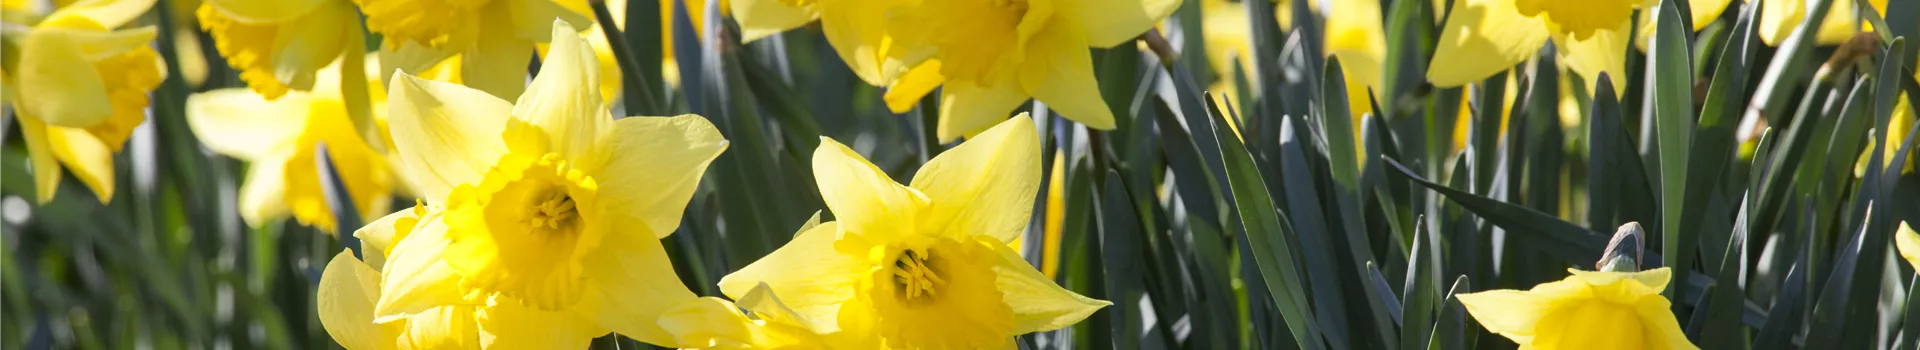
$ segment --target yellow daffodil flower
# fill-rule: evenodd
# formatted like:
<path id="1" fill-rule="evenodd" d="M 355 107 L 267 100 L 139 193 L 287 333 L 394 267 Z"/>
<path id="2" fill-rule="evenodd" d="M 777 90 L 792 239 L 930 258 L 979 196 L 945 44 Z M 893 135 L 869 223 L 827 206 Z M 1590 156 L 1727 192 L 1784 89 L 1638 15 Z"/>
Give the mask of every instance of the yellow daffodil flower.
<path id="1" fill-rule="evenodd" d="M 909 0 L 733 0 L 727 6 L 741 29 L 742 42 L 749 42 L 819 20 L 826 38 L 839 56 L 861 79 L 874 86 L 891 86 L 898 75 L 904 72 L 906 64 L 889 53 L 893 41 L 887 32 L 887 12 Z"/>
<path id="2" fill-rule="evenodd" d="M 316 149 L 324 143 L 362 218 L 387 212 L 394 186 L 387 157 L 373 148 L 386 149 L 387 139 L 364 140 L 355 129 L 337 85 L 324 83 L 312 92 L 290 91 L 273 100 L 244 88 L 222 89 L 193 95 L 187 99 L 187 119 L 192 130 L 210 150 L 251 163 L 245 181 L 240 188 L 239 201 L 242 217 L 251 226 L 257 227 L 290 214 L 299 222 L 331 233 L 337 229 L 317 172 Z M 327 82 L 339 82 L 340 67 L 336 64 L 316 73 Z"/>
<path id="3" fill-rule="evenodd" d="M 1511 290 L 1494 290 L 1460 295 L 1459 299 L 1473 317 L 1489 331 L 1497 333 L 1527 348 L 1546 350 L 1563 349 L 1697 349 L 1686 338 L 1669 308 L 1671 303 L 1660 293 L 1668 286 L 1671 275 L 1667 267 L 1638 272 L 1597 272 L 1568 269 L 1573 275 L 1560 281 L 1543 283 L 1527 291 Z"/>
<path id="4" fill-rule="evenodd" d="M 43 203 L 54 198 L 63 166 L 91 189 L 102 204 L 114 197 L 113 153 L 120 151 L 135 127 L 144 122 L 149 92 L 158 86 L 167 74 L 158 54 L 149 45 L 158 31 L 151 26 L 117 30 L 152 7 L 154 0 L 88 0 L 58 9 L 30 28 L 22 41 L 17 62 L 10 62 L 6 76 L 8 86 L 20 87 L 11 93 L 31 161 L 38 200 Z"/>
<path id="5" fill-rule="evenodd" d="M 1013 335 L 1068 327 L 1110 303 L 1081 296 L 1055 285 L 1005 244 L 1025 231 L 1039 183 L 1041 154 L 1033 122 L 1022 113 L 933 158 L 916 173 L 910 186 L 900 185 L 849 148 L 827 137 L 814 154 L 813 167 L 826 206 L 841 220 L 812 227 L 767 256 L 720 280 L 719 286 L 724 294 L 741 300 L 759 283 L 766 283 L 791 308 L 808 319 L 834 321 L 810 326 L 810 331 L 829 336 L 852 336 L 859 345 L 848 348 L 1004 348 Z"/>
<path id="6" fill-rule="evenodd" d="M 1428 80 L 1437 86 L 1451 87 L 1474 83 L 1530 59 L 1551 38 L 1556 45 L 1556 53 L 1561 61 L 1586 80 L 1588 91 L 1592 91 L 1602 72 L 1607 72 L 1616 88 L 1624 88 L 1631 79 L 1624 79 L 1626 50 L 1631 38 L 1633 9 L 1652 9 L 1659 0 L 1604 0 L 1582 1 L 1538 0 L 1465 0 L 1457 2 L 1443 29 L 1435 55 L 1428 69 Z M 1692 6 L 1697 29 L 1709 23 L 1698 16 L 1721 13 L 1727 1 L 1703 0 Z"/>
<path id="7" fill-rule="evenodd" d="M 386 37 L 385 45 L 417 44 L 447 55 L 459 54 L 462 58 L 460 77 L 466 85 L 504 99 L 516 99 L 526 88 L 526 70 L 531 60 L 535 42 L 547 42 L 553 20 L 557 18 L 569 23 L 571 28 L 585 28 L 593 24 L 591 18 L 583 14 L 585 9 L 583 1 L 576 10 L 550 0 L 353 0 L 365 15 L 367 28 Z"/>
<path id="8" fill-rule="evenodd" d="M 1771 0 L 1761 2 L 1759 23 L 1757 29 L 1763 42 L 1770 46 L 1777 46 L 1796 28 L 1805 21 L 1812 3 L 1806 0 Z M 1832 45 L 1844 42 L 1857 32 L 1865 29 L 1870 31 L 1871 26 L 1861 19 L 1856 11 L 1860 11 L 1852 0 L 1837 0 L 1832 3 L 1827 15 L 1817 29 L 1814 40 L 1820 45 Z M 1869 0 L 1873 9 L 1865 9 L 1882 14 L 1888 5 L 1886 0 Z"/>
<path id="9" fill-rule="evenodd" d="M 1099 92 L 1088 47 L 1107 48 L 1126 43 L 1148 30 L 1179 6 L 1180 0 L 1130 0 L 1117 3 L 1041 0 L 983 2 L 964 0 L 922 0 L 898 8 L 887 17 L 892 48 L 888 52 L 913 66 L 885 96 L 890 108 L 897 113 L 910 109 L 920 96 L 943 84 L 937 136 L 943 142 L 982 131 L 1004 120 L 1011 110 L 1032 97 L 1065 117 L 1097 129 L 1113 129 L 1114 117 Z"/>
<path id="10" fill-rule="evenodd" d="M 658 239 L 673 233 L 705 167 L 728 146 L 712 125 L 700 116 L 613 118 L 592 85 L 599 73 L 590 49 L 571 24 L 554 20 L 551 52 L 525 94 L 514 104 L 475 89 L 398 74 L 389 89 L 390 125 L 403 171 L 430 210 L 410 235 L 397 243 L 385 264 L 373 313 L 378 324 L 445 316 L 435 308 L 453 306 L 473 307 L 480 343 L 512 344 L 504 348 L 583 347 L 591 338 L 611 331 L 655 344 L 672 344 L 673 338 L 654 323 L 661 311 L 696 297 L 679 282 Z M 523 342 L 547 342 L 537 347 Z"/>
<path id="11" fill-rule="evenodd" d="M 298 0 L 286 1 L 208 0 L 195 11 L 201 27 L 214 38 L 215 47 L 233 68 L 240 71 L 240 77 L 254 91 L 270 100 L 278 98 L 290 90 L 311 91 L 315 82 L 316 73 L 349 51 L 349 45 L 359 44 L 357 38 L 361 33 L 354 5 L 346 0 Z"/>

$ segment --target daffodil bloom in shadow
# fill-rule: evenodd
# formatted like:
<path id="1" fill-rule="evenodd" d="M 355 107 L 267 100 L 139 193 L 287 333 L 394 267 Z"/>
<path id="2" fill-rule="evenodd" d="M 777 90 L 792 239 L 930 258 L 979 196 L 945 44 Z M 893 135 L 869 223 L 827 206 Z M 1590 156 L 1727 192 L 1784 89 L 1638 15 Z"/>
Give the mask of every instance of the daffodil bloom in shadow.
<path id="1" fill-rule="evenodd" d="M 742 42 L 750 42 L 775 34 L 803 26 L 814 21 L 819 21 L 826 38 L 839 56 L 861 79 L 874 86 L 890 86 L 905 69 L 905 63 L 888 53 L 892 40 L 887 31 L 887 17 L 889 11 L 908 2 L 903 0 L 738 0 L 728 3 L 731 14 L 740 25 Z"/>
<path id="2" fill-rule="evenodd" d="M 532 59 L 535 42 L 545 42 L 556 18 L 569 24 L 571 28 L 587 28 L 594 23 L 586 14 L 585 2 L 574 3 L 573 9 L 551 0 L 353 0 L 364 14 L 368 30 L 385 36 L 384 46 L 396 47 L 416 45 L 443 58 L 458 54 L 462 59 L 460 75 L 464 84 L 503 99 L 515 99 L 527 88 L 526 71 Z"/>
<path id="3" fill-rule="evenodd" d="M 885 97 L 891 111 L 902 113 L 935 87 L 942 87 L 937 137 L 943 142 L 978 133 L 1004 120 L 1016 107 L 1032 97 L 1065 117 L 1096 129 L 1114 129 L 1114 117 L 1099 92 L 1089 48 L 1110 48 L 1128 42 L 1149 30 L 1179 6 L 1179 0 L 1131 0 L 1112 2 L 1069 0 L 1006 0 L 1002 1 L 922 0 L 898 7 L 886 17 L 892 46 L 887 53 L 911 65 Z"/>
<path id="4" fill-rule="evenodd" d="M 16 95 L 12 98 L 31 161 L 38 202 L 48 202 L 56 193 L 63 167 L 88 187 L 102 204 L 110 201 L 114 194 L 113 154 L 119 152 L 136 127 L 144 122 L 149 92 L 158 86 L 168 73 L 156 51 L 149 46 L 158 32 L 151 26 L 116 30 L 147 11 L 154 4 L 153 0 L 86 0 L 56 10 L 29 28 L 19 47 L 17 61 L 9 59 L 5 85 Z"/>
<path id="5" fill-rule="evenodd" d="M 613 118 L 592 85 L 599 73 L 590 49 L 571 24 L 556 19 L 552 27 L 552 52 L 526 93 L 514 104 L 475 89 L 397 74 L 390 90 L 391 128 L 403 172 L 423 200 L 424 212 L 407 236 L 395 239 L 390 252 L 384 255 L 371 324 L 386 326 L 404 321 L 416 342 L 423 337 L 452 341 L 475 340 L 481 348 L 579 348 L 610 331 L 655 344 L 674 344 L 675 340 L 654 322 L 662 311 L 696 298 L 676 277 L 659 239 L 673 232 L 707 165 L 729 145 L 711 124 L 700 116 Z"/>
<path id="6" fill-rule="evenodd" d="M 744 298 L 755 286 L 764 283 L 800 316 L 817 321 L 808 330 L 820 335 L 851 337 L 852 348 L 1003 348 L 1015 335 L 1070 326 L 1110 303 L 1081 296 L 1060 287 L 1032 267 L 1007 245 L 1027 227 L 1039 183 L 1041 154 L 1033 121 L 1023 115 L 1007 120 L 927 162 L 915 175 L 910 186 L 902 186 L 849 148 L 827 137 L 814 153 L 813 166 L 825 204 L 840 219 L 805 231 L 774 252 L 720 280 L 721 292 L 737 299 Z"/>
<path id="7" fill-rule="evenodd" d="M 1604 0 L 1582 1 L 1542 0 L 1463 0 L 1456 2 L 1439 39 L 1435 54 L 1428 69 L 1428 80 L 1437 86 L 1451 87 L 1474 83 L 1528 60 L 1551 38 L 1554 42 L 1558 59 L 1586 80 L 1588 91 L 1593 91 L 1602 72 L 1608 73 L 1614 85 L 1623 89 L 1631 79 L 1626 79 L 1625 61 L 1628 45 L 1632 39 L 1632 17 L 1635 9 L 1652 10 L 1658 0 Z M 1701 16 L 1719 14 L 1728 2 L 1719 0 L 1701 0 L 1692 5 L 1696 26 L 1708 24 Z"/>
<path id="8" fill-rule="evenodd" d="M 1525 348 L 1548 350 L 1559 349 L 1697 349 L 1686 338 L 1670 308 L 1671 304 L 1661 293 L 1668 285 L 1671 275 L 1666 267 L 1638 272 L 1599 272 L 1568 269 L 1572 276 L 1562 280 L 1540 284 L 1527 291 L 1511 290 L 1494 290 L 1460 295 L 1459 300 L 1476 320 L 1489 331 L 1503 336 Z"/>
<path id="9" fill-rule="evenodd" d="M 311 91 L 315 84 L 317 71 L 333 63 L 349 50 L 347 46 L 358 42 L 353 36 L 362 35 L 354 5 L 346 0 L 292 0 L 286 1 L 210 0 L 202 3 L 195 13 L 201 26 L 214 40 L 215 47 L 252 90 L 271 100 L 278 98 L 290 91 Z"/>

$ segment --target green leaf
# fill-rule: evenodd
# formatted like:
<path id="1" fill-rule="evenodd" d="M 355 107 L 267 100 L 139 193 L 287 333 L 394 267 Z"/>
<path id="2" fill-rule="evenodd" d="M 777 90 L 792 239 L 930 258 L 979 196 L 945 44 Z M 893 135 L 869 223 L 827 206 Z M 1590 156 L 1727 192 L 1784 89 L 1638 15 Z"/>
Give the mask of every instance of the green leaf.
<path id="1" fill-rule="evenodd" d="M 1695 117 L 1692 111 L 1691 71 L 1686 29 L 1680 17 L 1678 6 L 1673 0 L 1668 0 L 1659 7 L 1657 30 L 1649 49 L 1649 67 L 1653 72 L 1653 100 L 1655 112 L 1659 168 L 1660 205 L 1662 216 L 1659 234 L 1662 239 L 1663 255 L 1674 258 L 1667 261 L 1667 266 L 1673 267 L 1674 279 L 1685 281 L 1690 273 L 1697 233 L 1688 231 L 1682 223 L 1686 220 L 1684 209 L 1687 205 L 1687 185 Z M 1666 295 L 1671 298 L 1677 295 L 1670 290 Z"/>
<path id="2" fill-rule="evenodd" d="M 1253 159 L 1237 137 L 1224 125 L 1226 119 L 1218 113 L 1210 113 L 1211 119 L 1209 125 L 1219 144 L 1230 193 L 1241 221 L 1243 233 L 1251 245 L 1260 273 L 1292 336 L 1301 349 L 1321 349 L 1319 325 L 1315 321 L 1303 288 L 1304 284 L 1297 266 L 1295 247 L 1289 240 L 1294 234 L 1284 215 L 1276 210 L 1268 194 L 1269 189 L 1257 172 Z"/>
<path id="3" fill-rule="evenodd" d="M 1466 350 L 1472 346 L 1475 329 L 1472 318 L 1468 314 L 1463 305 L 1457 298 L 1460 294 L 1470 293 L 1472 289 L 1467 276 L 1457 277 L 1440 305 L 1441 309 L 1433 329 L 1433 336 L 1428 344 L 1427 349 L 1456 350 Z"/>
<path id="4" fill-rule="evenodd" d="M 1518 237 L 1531 247 L 1540 247 L 1563 259 L 1566 263 L 1578 266 L 1591 266 L 1599 258 L 1607 243 L 1608 236 L 1587 229 L 1544 213 L 1520 206 L 1476 195 L 1426 180 L 1397 161 L 1390 159 L 1386 161 L 1408 179 L 1439 193 L 1468 210 L 1505 229 L 1510 233 L 1509 238 Z M 1654 254 L 1647 254 L 1648 258 L 1642 265 L 1652 265 L 1652 261 L 1657 260 Z"/>
<path id="5" fill-rule="evenodd" d="M 338 233 L 334 233 L 345 247 L 352 249 L 356 258 L 362 258 L 362 253 L 359 240 L 351 233 L 364 225 L 351 194 L 339 173 L 328 151 L 327 145 L 323 142 L 315 148 L 316 167 L 324 199 L 328 209 L 333 215 Z"/>
<path id="6" fill-rule="evenodd" d="M 1399 349 L 1417 349 L 1428 343 L 1429 339 L 1433 337 L 1434 319 L 1439 303 L 1440 295 L 1438 290 L 1441 277 L 1439 268 L 1441 263 L 1438 248 L 1439 240 L 1431 234 L 1422 218 L 1414 226 L 1414 241 L 1408 261 L 1406 288 L 1402 297 L 1402 325 Z"/>

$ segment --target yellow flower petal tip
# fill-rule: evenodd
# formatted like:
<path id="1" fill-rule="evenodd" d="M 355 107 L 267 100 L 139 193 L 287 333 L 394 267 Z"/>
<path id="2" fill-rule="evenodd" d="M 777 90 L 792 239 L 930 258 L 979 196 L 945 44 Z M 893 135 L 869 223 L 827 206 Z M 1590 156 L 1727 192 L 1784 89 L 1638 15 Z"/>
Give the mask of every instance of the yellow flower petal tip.
<path id="1" fill-rule="evenodd" d="M 1920 267 L 1920 233 L 1918 233 L 1910 226 L 1908 222 L 1902 221 L 1895 237 L 1897 250 L 1900 254 L 1909 264 L 1909 266 Z"/>
<path id="2" fill-rule="evenodd" d="M 376 309 L 380 321 L 417 321 L 439 307 L 470 308 L 482 342 L 528 344 L 545 332 L 573 348 L 610 331 L 655 344 L 672 345 L 676 342 L 654 319 L 675 305 L 697 298 L 680 283 L 658 239 L 674 230 L 706 167 L 728 144 L 707 119 L 697 116 L 612 118 L 596 88 L 599 66 L 585 40 L 567 21 L 554 21 L 550 30 L 552 44 L 538 75 L 514 104 L 472 88 L 397 74 L 392 84 L 391 125 L 396 153 L 429 210 L 416 216 L 417 223 L 384 257 L 387 272 Z"/>
<path id="3" fill-rule="evenodd" d="M 1031 120 L 1023 115 L 1001 122 L 928 162 L 915 174 L 911 186 L 902 186 L 856 153 L 829 138 L 824 139 L 814 158 L 815 174 L 827 206 L 841 221 L 824 223 L 803 232 L 777 251 L 722 279 L 720 287 L 727 295 L 744 300 L 762 283 L 804 319 L 829 320 L 806 327 L 814 333 L 851 335 L 858 341 L 898 348 L 1002 348 L 1013 335 L 1068 327 L 1110 303 L 1087 298 L 1057 286 L 1005 245 L 1026 228 L 1040 177 L 1039 138 Z"/>
<path id="4" fill-rule="evenodd" d="M 1654 349 L 1697 349 L 1686 338 L 1670 310 L 1670 302 L 1661 294 L 1672 276 L 1665 267 L 1639 272 L 1597 272 L 1569 270 L 1574 275 L 1560 281 L 1544 283 L 1526 291 L 1512 290 L 1494 290 L 1460 295 L 1459 300 L 1482 326 L 1519 344 L 1523 348 L 1548 349 L 1621 348 Z"/>

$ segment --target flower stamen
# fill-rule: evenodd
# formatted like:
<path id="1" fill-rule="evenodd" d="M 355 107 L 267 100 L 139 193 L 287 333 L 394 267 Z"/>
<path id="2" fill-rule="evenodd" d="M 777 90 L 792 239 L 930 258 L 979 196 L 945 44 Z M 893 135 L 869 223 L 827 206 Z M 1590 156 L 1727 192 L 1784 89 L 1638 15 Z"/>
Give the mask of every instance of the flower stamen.
<path id="1" fill-rule="evenodd" d="M 924 295 L 929 299 L 937 295 L 936 286 L 946 284 L 945 280 L 939 277 L 928 263 L 931 257 L 929 254 L 919 252 L 921 249 L 910 249 L 903 252 L 900 258 L 896 260 L 893 271 L 896 284 L 905 295 L 907 300 L 917 300 Z"/>

